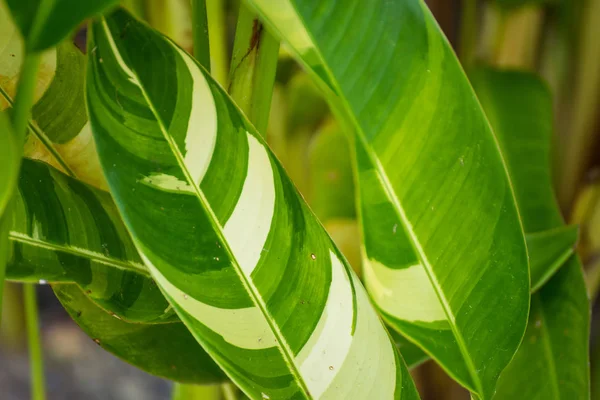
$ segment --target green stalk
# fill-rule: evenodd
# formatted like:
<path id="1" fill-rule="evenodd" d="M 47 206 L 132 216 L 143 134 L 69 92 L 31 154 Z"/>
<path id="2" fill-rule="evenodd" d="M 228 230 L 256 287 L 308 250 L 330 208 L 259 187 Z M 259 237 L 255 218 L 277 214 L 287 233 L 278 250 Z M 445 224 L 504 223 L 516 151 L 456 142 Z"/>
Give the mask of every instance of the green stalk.
<path id="1" fill-rule="evenodd" d="M 211 71 L 210 58 L 210 46 L 207 14 L 207 10 L 205 0 L 191 0 L 192 10 L 193 45 L 193 52 L 194 56 L 198 61 L 203 66 L 210 72 Z"/>
<path id="2" fill-rule="evenodd" d="M 462 15 L 459 52 L 460 59 L 464 67 L 467 67 L 472 64 L 474 56 L 474 51 L 475 41 L 477 34 L 477 0 L 463 0 L 462 11 Z"/>
<path id="3" fill-rule="evenodd" d="M 25 59 L 21 68 L 17 93 L 15 99 L 12 117 L 12 133 L 7 126 L 6 131 L 0 133 L 6 135 L 13 134 L 15 138 L 16 149 L 14 154 L 16 167 L 13 172 L 18 175 L 22 153 L 34 98 L 37 79 L 37 74 L 41 60 L 39 54 L 35 53 L 26 53 Z M 11 220 L 8 216 L 11 211 L 9 199 L 9 203 L 4 210 L 0 210 L 0 244 L 0 318 L 1 316 L 2 299 L 4 283 L 6 263 L 10 245 L 8 241 L 8 231 L 10 227 Z M 8 191 L 9 195 L 13 192 L 17 180 L 13 175 L 13 179 L 3 183 L 12 186 Z M 10 151 L 10 149 L 2 149 L 5 151 Z"/>
<path id="4" fill-rule="evenodd" d="M 29 346 L 29 353 L 31 376 L 31 400 L 45 400 L 45 387 L 43 365 L 42 352 L 41 345 L 37 303 L 36 286 L 32 284 L 25 284 L 23 288 L 24 292 L 24 298 L 26 317 L 27 330 Z"/>
<path id="5" fill-rule="evenodd" d="M 543 9 L 539 6 L 531 5 L 508 11 L 502 10 L 497 10 L 500 14 L 500 25 L 498 33 L 498 38 L 496 42 L 494 56 L 495 64 L 502 67 L 521 68 L 532 70 L 535 66 L 537 49 L 540 41 L 543 15 Z"/>
<path id="6" fill-rule="evenodd" d="M 0 214 L 0 325 L 2 320 L 3 299 L 5 282 L 6 264 L 9 257 L 10 247 L 11 245 L 8 239 L 8 234 L 12 219 L 7 217 L 12 210 L 11 205 L 12 205 L 10 200 L 3 214 Z M 0 132 L 0 134 L 4 134 L 7 132 Z"/>
<path id="7" fill-rule="evenodd" d="M 576 79 L 572 104 L 572 115 L 569 134 L 561 147 L 565 149 L 561 159 L 561 172 L 559 184 L 559 201 L 563 210 L 568 211 L 571 207 L 577 191 L 590 160 L 595 125 L 597 121 L 597 111 L 600 104 L 600 42 L 598 38 L 600 34 L 600 0 L 591 0 L 584 11 L 581 26 L 579 56 L 576 61 L 575 74 Z"/>
<path id="8" fill-rule="evenodd" d="M 225 383 L 221 385 L 221 386 L 223 397 L 224 400 L 237 400 L 237 392 L 236 388 L 233 384 L 229 383 Z"/>
<path id="9" fill-rule="evenodd" d="M 244 112 L 260 133 L 265 135 L 267 128 L 275 78 L 279 49 L 279 42 L 265 30 L 253 12 L 242 3 L 239 13 L 229 79 L 229 92 L 236 103 Z"/>
<path id="10" fill-rule="evenodd" d="M 211 62 L 211 69 L 213 77 L 223 86 L 227 87 L 227 76 L 229 67 L 228 60 L 228 54 L 225 9 L 224 0 L 206 0 L 206 6 L 208 22 L 209 39 L 211 52 L 210 56 Z"/>
<path id="11" fill-rule="evenodd" d="M 221 386 L 217 385 L 194 385 L 190 384 L 174 383 L 172 398 L 172 400 L 221 400 Z"/>
<path id="12" fill-rule="evenodd" d="M 21 70 L 18 86 L 18 90 L 16 94 L 12 117 L 13 127 L 14 132 L 21 148 L 23 144 L 31 113 L 31 108 L 33 104 L 38 71 L 40 63 L 40 56 L 36 53 L 28 53 L 25 57 Z"/>
<path id="13" fill-rule="evenodd" d="M 144 13 L 143 0 L 122 0 L 121 2 L 123 7 L 125 7 L 137 17 L 143 19 Z"/>

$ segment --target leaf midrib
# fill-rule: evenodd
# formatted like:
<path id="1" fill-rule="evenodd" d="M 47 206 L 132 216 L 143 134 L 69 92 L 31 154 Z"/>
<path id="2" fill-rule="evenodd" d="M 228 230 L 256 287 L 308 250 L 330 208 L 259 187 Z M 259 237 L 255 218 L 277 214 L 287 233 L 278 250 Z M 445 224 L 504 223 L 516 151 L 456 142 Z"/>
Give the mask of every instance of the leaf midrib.
<path id="1" fill-rule="evenodd" d="M 29 128 L 63 169 L 69 176 L 77 178 L 74 172 L 53 145 L 49 137 L 43 132 L 37 126 L 32 119 L 29 119 L 28 124 Z M 14 104 L 14 101 L 10 95 L 0 85 L 0 94 L 7 102 L 10 106 L 12 108 Z"/>
<path id="2" fill-rule="evenodd" d="M 268 312 L 260 294 L 253 284 L 244 274 L 230 247 L 228 242 L 224 236 L 223 229 L 216 221 L 218 220 L 206 198 L 198 185 L 192 177 L 185 164 L 184 158 L 177 145 L 169 134 L 159 114 L 153 104 L 141 82 L 137 73 L 133 68 L 129 68 L 132 73 L 136 81 L 135 83 L 139 88 L 159 127 L 187 181 L 194 190 L 195 194 L 202 206 L 209 214 L 209 220 L 222 245 L 233 265 L 235 270 L 248 293 L 263 315 L 277 340 L 280 349 L 285 361 L 308 400 L 313 398 L 312 397 L 294 362 L 293 353 L 289 347 L 278 327 L 274 324 L 270 315 Z M 101 18 L 101 22 L 106 35 L 113 41 L 114 46 L 113 51 L 124 61 L 115 43 L 105 18 Z M 192 57 L 194 63 L 200 68 L 196 60 Z M 177 45 L 171 42 L 173 46 Z"/>
<path id="3" fill-rule="evenodd" d="M 9 231 L 9 240 L 39 248 L 72 255 L 83 258 L 125 271 L 132 271 L 150 278 L 151 276 L 149 272 L 143 264 L 128 262 L 105 256 L 99 253 L 90 250 L 84 251 L 84 249 L 70 246 L 66 246 L 53 243 L 33 238 L 17 231 Z"/>

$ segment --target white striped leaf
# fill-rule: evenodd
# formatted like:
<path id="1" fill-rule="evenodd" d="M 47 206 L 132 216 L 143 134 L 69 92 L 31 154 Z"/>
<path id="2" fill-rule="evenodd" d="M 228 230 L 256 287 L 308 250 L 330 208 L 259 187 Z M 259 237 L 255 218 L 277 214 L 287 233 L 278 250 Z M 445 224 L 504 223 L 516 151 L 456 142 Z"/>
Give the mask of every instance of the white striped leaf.
<path id="1" fill-rule="evenodd" d="M 219 383 L 226 380 L 225 375 L 197 342 L 180 320 L 167 323 L 156 324 L 132 323 L 116 318 L 99 307 L 84 294 L 76 285 L 58 284 L 52 287 L 58 299 L 69 314 L 85 333 L 91 337 L 99 346 L 127 362 L 151 374 L 179 382 L 202 384 Z"/>
<path id="2" fill-rule="evenodd" d="M 363 273 L 367 288 L 387 321 L 438 361 L 449 373 L 478 397 L 489 398 L 493 395 L 498 377 L 515 353 L 526 327 L 529 304 L 529 272 L 525 242 L 512 188 L 497 141 L 458 61 L 424 2 L 419 0 L 353 2 L 349 0 L 285 0 L 274 3 L 267 0 L 249 0 L 270 27 L 289 45 L 329 95 L 334 108 L 356 132 L 357 166 L 365 251 Z"/>
<path id="3" fill-rule="evenodd" d="M 7 268 L 7 279 L 24 282 L 75 283 L 84 290 L 90 299 L 107 311 L 126 321 L 150 323 L 178 321 L 177 317 L 150 276 L 133 245 L 125 227 L 109 194 L 93 188 L 63 174 L 40 162 L 23 159 L 16 195 L 12 208 L 12 221 L 9 237 L 11 243 Z"/>
<path id="4" fill-rule="evenodd" d="M 224 380 L 224 375 L 182 324 L 142 264 L 113 203 L 108 194 L 87 186 L 63 174 L 40 162 L 23 159 L 17 191 L 11 207 L 7 273 L 6 279 L 23 282 L 43 281 L 52 285 L 53 290 L 65 308 L 82 329 L 101 346 L 122 359 L 150 373 L 174 380 L 198 383 L 218 382 Z"/>
<path id="5" fill-rule="evenodd" d="M 121 10 L 93 25 L 89 31 L 87 94 L 88 110 L 102 166 L 120 211 L 136 245 L 152 275 L 191 332 L 236 384 L 252 398 L 332 398 L 359 399 L 418 398 L 413 382 L 362 287 L 257 132 L 252 127 L 218 84 L 184 51 L 125 12 Z"/>

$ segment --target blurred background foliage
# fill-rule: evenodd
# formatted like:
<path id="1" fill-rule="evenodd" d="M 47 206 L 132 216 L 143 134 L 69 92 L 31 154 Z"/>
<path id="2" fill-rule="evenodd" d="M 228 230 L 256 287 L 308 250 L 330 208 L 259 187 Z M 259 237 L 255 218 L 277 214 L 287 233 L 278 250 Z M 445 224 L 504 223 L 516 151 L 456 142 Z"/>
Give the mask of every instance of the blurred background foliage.
<path id="1" fill-rule="evenodd" d="M 481 64 L 536 72 L 544 78 L 553 93 L 555 114 L 554 161 L 553 165 L 556 193 L 566 220 L 580 225 L 579 252 L 585 264 L 591 301 L 595 303 L 600 285 L 600 109 L 600 0 L 427 0 L 428 5 L 465 66 Z M 354 201 L 354 186 L 347 135 L 333 117 L 325 101 L 311 81 L 291 57 L 284 44 L 280 49 L 270 118 L 266 132 L 267 140 L 307 201 L 360 276 L 360 240 Z M 148 375 L 126 364 L 100 349 L 71 321 L 47 286 L 38 288 L 46 368 L 47 391 L 49 399 L 165 399 L 170 397 L 171 383 Z M 6 400 L 23 399 L 29 396 L 25 330 L 21 286 L 7 282 L 5 289 L 4 318 L 0 334 L 0 387 Z M 244 56 L 233 46 L 240 0 L 207 0 L 208 28 L 210 34 L 211 70 L 216 79 L 226 88 L 237 66 L 229 63 L 242 63 Z M 124 5 L 187 49 L 193 52 L 190 0 L 123 0 Z M 468 399 L 469 395 L 432 362 L 426 362 L 412 371 L 423 399 Z M 225 399 L 240 398 L 235 388 L 226 385 L 221 387 L 176 387 L 174 393 L 176 399 Z M 596 311 L 592 323 L 592 399 L 600 399 L 600 344 L 598 337 L 600 321 Z M 83 28 L 75 40 L 84 49 L 85 32 Z"/>

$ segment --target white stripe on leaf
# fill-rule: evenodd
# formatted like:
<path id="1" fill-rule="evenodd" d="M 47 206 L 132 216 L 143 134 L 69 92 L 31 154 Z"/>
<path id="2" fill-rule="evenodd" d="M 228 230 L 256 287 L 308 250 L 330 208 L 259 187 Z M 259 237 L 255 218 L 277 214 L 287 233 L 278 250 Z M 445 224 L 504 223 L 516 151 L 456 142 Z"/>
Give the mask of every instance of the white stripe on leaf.
<path id="1" fill-rule="evenodd" d="M 178 47 L 175 47 L 187 66 L 193 81 L 192 96 L 192 100 L 185 142 L 186 147 L 184 157 L 184 161 L 190 176 L 194 179 L 196 184 L 200 185 L 203 178 L 207 171 L 215 149 L 218 128 L 217 119 L 217 112 L 213 95 L 206 79 L 203 74 L 190 56 Z"/>
<path id="2" fill-rule="evenodd" d="M 408 321 L 434 322 L 447 320 L 445 312 L 426 272 L 422 265 L 418 264 L 402 269 L 391 269 L 375 260 L 364 259 L 363 270 L 365 284 L 375 304 L 383 311 L 397 318 Z"/>
<path id="3" fill-rule="evenodd" d="M 249 147 L 248 170 L 240 196 L 233 212 L 224 227 L 224 235 L 230 247 L 237 262 L 245 275 L 249 277 L 257 265 L 269 234 L 274 213 L 275 203 L 275 185 L 271 161 L 264 146 L 251 134 L 247 133 Z"/>
<path id="4" fill-rule="evenodd" d="M 349 279 L 344 267 L 338 257 L 330 251 L 332 270 L 332 277 L 326 304 L 320 319 L 310 338 L 296 357 L 296 361 L 300 366 L 300 371 L 312 396 L 318 399 L 328 387 L 340 369 L 346 358 L 352 342 L 353 305 L 353 296 Z"/>
<path id="5" fill-rule="evenodd" d="M 205 304 L 183 292 L 166 279 L 144 254 L 140 252 L 154 279 L 175 303 L 184 311 L 216 333 L 222 336 L 225 341 L 239 348 L 254 350 L 271 348 L 277 345 L 277 341 L 261 310 L 256 307 L 252 307 L 237 309 L 224 309 Z"/>
<path id="6" fill-rule="evenodd" d="M 353 400 L 376 399 L 393 399 L 395 391 L 397 370 L 393 346 L 389 337 L 358 279 L 353 278 L 356 293 L 357 311 L 356 326 L 350 350 L 340 370 L 327 390 L 320 399 L 336 400 L 341 399 Z"/>

